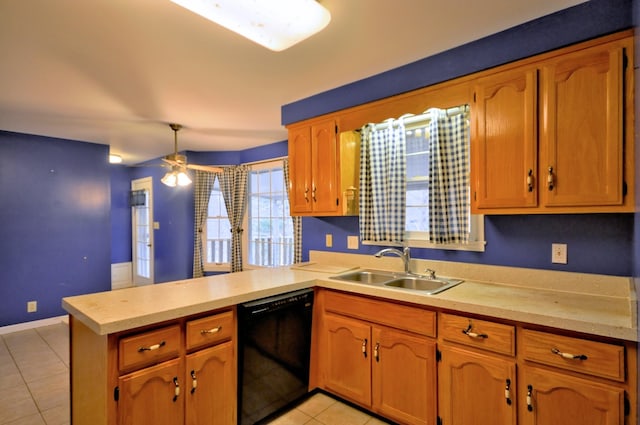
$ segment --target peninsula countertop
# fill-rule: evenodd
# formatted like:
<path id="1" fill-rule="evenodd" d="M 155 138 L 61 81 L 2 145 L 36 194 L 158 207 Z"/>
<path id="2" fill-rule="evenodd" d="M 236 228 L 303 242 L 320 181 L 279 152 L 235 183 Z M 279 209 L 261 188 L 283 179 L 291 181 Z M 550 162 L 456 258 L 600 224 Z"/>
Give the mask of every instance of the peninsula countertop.
<path id="1" fill-rule="evenodd" d="M 481 315 L 631 341 L 638 341 L 635 291 L 625 295 L 614 291 L 613 295 L 573 292 L 542 287 L 538 288 L 470 280 L 436 295 L 424 295 L 416 291 L 340 281 L 332 278 L 341 267 L 331 266 L 321 272 L 322 268 L 286 267 L 260 269 L 109 291 L 63 298 L 62 305 L 65 310 L 97 334 L 104 335 L 213 310 L 291 291 L 317 286 L 464 313 Z M 354 267 L 342 267 L 346 271 Z"/>

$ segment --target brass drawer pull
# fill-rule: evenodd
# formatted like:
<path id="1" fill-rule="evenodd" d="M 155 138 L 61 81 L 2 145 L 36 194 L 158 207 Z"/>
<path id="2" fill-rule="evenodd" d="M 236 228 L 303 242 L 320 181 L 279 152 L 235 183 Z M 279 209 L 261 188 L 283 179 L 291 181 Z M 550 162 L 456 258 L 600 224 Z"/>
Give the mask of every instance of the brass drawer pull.
<path id="1" fill-rule="evenodd" d="M 206 330 L 206 329 L 200 331 L 201 334 L 204 335 L 214 334 L 220 332 L 222 329 L 222 325 L 218 325 L 220 326 L 210 329 Z"/>
<path id="2" fill-rule="evenodd" d="M 483 339 L 489 338 L 487 334 L 486 334 L 471 332 L 472 326 L 470 323 L 467 329 L 462 330 L 462 333 L 472 338 Z"/>
<path id="3" fill-rule="evenodd" d="M 152 345 L 148 347 L 140 347 L 137 352 L 153 351 L 158 349 L 162 347 L 166 344 L 165 341 L 161 341 L 160 343 Z"/>
<path id="4" fill-rule="evenodd" d="M 566 359 L 587 360 L 588 358 L 587 356 L 583 354 L 575 355 L 568 353 L 562 352 L 558 349 L 556 348 L 552 348 L 551 351 L 554 354 Z"/>

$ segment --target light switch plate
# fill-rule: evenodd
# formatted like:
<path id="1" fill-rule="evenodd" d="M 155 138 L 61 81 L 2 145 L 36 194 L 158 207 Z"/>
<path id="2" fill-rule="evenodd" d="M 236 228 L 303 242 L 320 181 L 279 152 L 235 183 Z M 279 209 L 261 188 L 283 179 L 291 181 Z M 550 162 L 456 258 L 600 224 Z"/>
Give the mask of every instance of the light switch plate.
<path id="1" fill-rule="evenodd" d="M 567 245 L 565 244 L 554 243 L 552 246 L 552 263 L 563 264 L 567 264 Z"/>
<path id="2" fill-rule="evenodd" d="M 358 249 L 359 244 L 358 237 L 359 236 L 348 236 L 347 239 L 347 248 L 355 250 Z"/>

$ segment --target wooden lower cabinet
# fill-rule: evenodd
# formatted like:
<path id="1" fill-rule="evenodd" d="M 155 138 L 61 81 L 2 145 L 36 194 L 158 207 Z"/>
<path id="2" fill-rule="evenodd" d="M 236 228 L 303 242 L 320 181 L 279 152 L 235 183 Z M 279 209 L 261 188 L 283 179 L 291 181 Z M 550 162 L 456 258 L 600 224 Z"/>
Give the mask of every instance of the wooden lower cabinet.
<path id="1" fill-rule="evenodd" d="M 619 425 L 624 423 L 624 392 L 622 388 L 547 370 L 543 370 L 525 365 L 521 369 L 521 396 L 519 405 L 520 413 L 520 425 L 543 425 L 552 424 L 575 425 Z"/>
<path id="2" fill-rule="evenodd" d="M 174 425 L 183 423 L 184 411 L 184 404 L 181 397 L 184 392 L 180 386 L 179 378 L 183 369 L 183 361 L 179 359 L 174 359 L 160 364 L 142 369 L 119 377 L 118 382 L 119 393 L 118 408 L 118 425 L 134 425 L 146 423 L 160 425 Z"/>
<path id="3" fill-rule="evenodd" d="M 186 360 L 185 380 L 186 386 L 184 397 L 185 403 L 185 425 L 194 425 L 235 424 L 236 420 L 235 411 L 237 393 L 235 387 L 234 351 L 231 341 L 187 355 Z"/>
<path id="4" fill-rule="evenodd" d="M 515 425 L 517 421 L 516 400 L 516 367 L 514 359 L 507 359 L 488 354 L 483 354 L 461 348 L 444 345 L 440 346 L 441 360 L 438 367 L 439 393 L 439 414 L 443 424 L 454 425 Z"/>
<path id="5" fill-rule="evenodd" d="M 404 424 L 431 425 L 436 424 L 436 396 L 437 392 L 436 369 L 436 347 L 435 340 L 421 335 L 355 318 L 326 312 L 322 317 L 323 329 L 320 346 L 320 387 L 394 421 Z"/>

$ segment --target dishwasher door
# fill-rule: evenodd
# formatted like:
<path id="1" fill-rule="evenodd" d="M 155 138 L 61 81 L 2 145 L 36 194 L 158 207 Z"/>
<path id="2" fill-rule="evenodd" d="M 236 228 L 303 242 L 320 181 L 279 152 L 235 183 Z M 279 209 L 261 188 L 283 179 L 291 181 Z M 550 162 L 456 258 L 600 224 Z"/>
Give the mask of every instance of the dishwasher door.
<path id="1" fill-rule="evenodd" d="M 250 425 L 271 419 L 279 413 L 305 397 L 308 393 L 313 296 L 313 290 L 309 289 L 267 298 L 238 306 L 239 325 L 238 330 L 239 353 L 238 358 L 238 424 L 243 425 Z"/>

